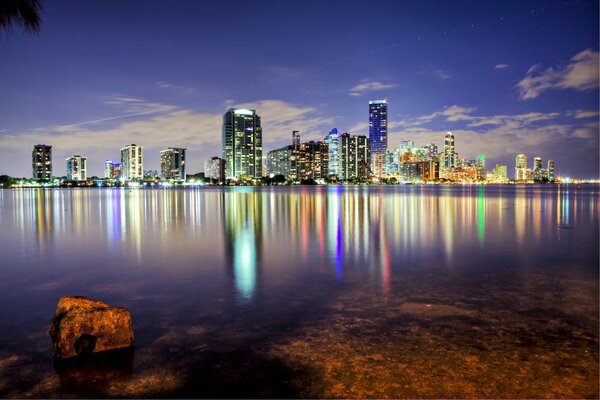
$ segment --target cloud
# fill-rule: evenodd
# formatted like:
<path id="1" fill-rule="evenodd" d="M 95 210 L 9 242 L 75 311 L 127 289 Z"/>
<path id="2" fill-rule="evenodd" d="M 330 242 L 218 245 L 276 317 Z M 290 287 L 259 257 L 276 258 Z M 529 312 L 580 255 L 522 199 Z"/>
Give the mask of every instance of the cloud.
<path id="1" fill-rule="evenodd" d="M 152 102 L 137 98 L 119 95 L 114 96 L 109 96 L 105 101 L 106 104 L 113 105 L 129 113 L 162 113 L 174 110 L 176 107 L 172 105 L 169 105 L 156 102 Z"/>
<path id="2" fill-rule="evenodd" d="M 367 81 L 358 84 L 349 90 L 349 95 L 354 96 L 361 96 L 369 92 L 377 91 L 386 89 L 390 89 L 399 86 L 396 84 L 386 84 L 376 81 Z"/>
<path id="3" fill-rule="evenodd" d="M 537 97 L 543 92 L 549 89 L 573 89 L 581 91 L 597 88 L 599 85 L 599 53 L 590 49 L 586 49 L 572 57 L 569 64 L 565 66 L 551 67 L 543 71 L 539 64 L 532 66 L 527 72 L 525 76 L 516 86 L 519 90 L 519 95 L 521 99 L 532 99 Z"/>
<path id="4" fill-rule="evenodd" d="M 577 110 L 573 112 L 569 112 L 568 115 L 573 117 L 577 119 L 596 118 L 600 115 L 600 112 L 596 111 L 587 111 Z"/>
<path id="5" fill-rule="evenodd" d="M 494 66 L 494 69 L 498 70 L 499 69 L 505 69 L 509 67 L 509 65 L 507 64 L 498 64 Z"/>
<path id="6" fill-rule="evenodd" d="M 197 90 L 194 88 L 178 85 L 166 82 L 164 82 L 158 81 L 160 82 L 156 82 L 156 86 L 163 89 L 175 90 L 175 91 L 186 94 L 194 94 Z"/>

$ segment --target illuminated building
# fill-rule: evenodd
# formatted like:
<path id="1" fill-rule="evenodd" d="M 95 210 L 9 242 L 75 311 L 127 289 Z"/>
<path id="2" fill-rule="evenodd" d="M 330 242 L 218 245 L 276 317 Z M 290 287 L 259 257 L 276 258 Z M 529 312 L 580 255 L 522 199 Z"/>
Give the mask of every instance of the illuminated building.
<path id="1" fill-rule="evenodd" d="M 329 154 L 328 150 L 328 146 L 325 142 L 319 141 L 317 142 L 311 141 L 300 144 L 296 162 L 296 178 L 303 179 L 311 178 L 315 179 L 328 177 L 328 158 Z"/>
<path id="2" fill-rule="evenodd" d="M 121 173 L 121 163 L 112 161 L 110 160 L 105 160 L 104 174 L 104 178 L 107 179 L 117 179 L 120 177 Z"/>
<path id="3" fill-rule="evenodd" d="M 461 167 L 448 170 L 441 170 L 439 174 L 439 179 L 455 182 L 463 182 L 468 183 L 477 181 L 477 167 Z"/>
<path id="4" fill-rule="evenodd" d="M 477 179 L 480 180 L 485 180 L 486 176 L 486 170 L 485 157 L 482 153 L 477 156 L 476 162 L 477 174 Z"/>
<path id="5" fill-rule="evenodd" d="M 215 156 L 204 162 L 204 167 L 205 177 L 214 180 L 221 182 L 225 181 L 225 161 L 221 158 Z"/>
<path id="6" fill-rule="evenodd" d="M 371 170 L 374 176 L 379 177 L 383 174 L 384 161 L 387 148 L 387 100 L 379 100 L 369 101 L 369 134 Z"/>
<path id="7" fill-rule="evenodd" d="M 401 153 L 412 152 L 412 151 L 414 147 L 414 141 L 410 140 L 401 140 L 399 148 Z"/>
<path id="8" fill-rule="evenodd" d="M 33 179 L 40 180 L 52 180 L 52 146 L 38 144 L 34 146 L 32 153 L 32 171 Z"/>
<path id="9" fill-rule="evenodd" d="M 536 157 L 534 158 L 533 167 L 534 181 L 538 183 L 543 181 L 544 177 L 544 172 L 542 166 L 542 158 L 540 157 Z"/>
<path id="10" fill-rule="evenodd" d="M 141 179 L 144 177 L 143 164 L 143 147 L 132 144 L 121 149 L 121 161 L 122 169 L 121 174 L 123 179 L 126 180 Z"/>
<path id="11" fill-rule="evenodd" d="M 520 154 L 516 156 L 515 167 L 515 182 L 523 182 L 527 181 L 527 172 L 526 174 L 527 166 L 527 159 L 526 155 L 522 154 Z"/>
<path id="12" fill-rule="evenodd" d="M 161 176 L 163 179 L 185 181 L 186 179 L 186 148 L 169 148 L 160 152 L 160 160 Z"/>
<path id="13" fill-rule="evenodd" d="M 444 169 L 451 169 L 457 167 L 457 154 L 455 151 L 454 136 L 451 132 L 447 132 L 444 139 Z"/>
<path id="14" fill-rule="evenodd" d="M 249 177 L 258 178 L 262 177 L 262 135 L 261 120 L 254 110 L 230 108 L 223 116 L 222 137 L 222 157 L 225 161 L 226 171 L 226 177 L 236 179 L 242 177 Z"/>
<path id="15" fill-rule="evenodd" d="M 423 148 L 426 152 L 426 158 L 433 158 L 437 157 L 438 153 L 438 149 L 436 145 L 432 143 L 430 143 L 423 147 Z"/>
<path id="16" fill-rule="evenodd" d="M 339 134 L 337 129 L 333 128 L 325 138 L 324 140 L 328 147 L 328 171 L 329 175 L 339 175 Z"/>
<path id="17" fill-rule="evenodd" d="M 419 167 L 417 163 L 401 163 L 398 167 L 398 179 L 402 182 L 414 182 L 420 180 Z"/>
<path id="18" fill-rule="evenodd" d="M 370 174 L 369 170 L 370 158 L 370 150 L 369 139 L 365 136 L 360 135 L 352 136 L 346 133 L 339 136 L 338 171 L 338 177 L 343 180 L 358 178 L 368 178 Z"/>
<path id="19" fill-rule="evenodd" d="M 288 177 L 292 175 L 292 169 L 291 165 L 292 161 L 292 146 L 289 145 L 282 148 L 270 151 L 267 154 L 267 173 L 270 175 L 282 175 Z"/>
<path id="20" fill-rule="evenodd" d="M 553 160 L 548 160 L 547 173 L 549 182 L 553 182 L 555 181 L 554 162 Z"/>
<path id="21" fill-rule="evenodd" d="M 85 181 L 87 177 L 87 158 L 79 155 L 75 155 L 66 159 L 66 172 L 67 180 L 74 181 Z"/>

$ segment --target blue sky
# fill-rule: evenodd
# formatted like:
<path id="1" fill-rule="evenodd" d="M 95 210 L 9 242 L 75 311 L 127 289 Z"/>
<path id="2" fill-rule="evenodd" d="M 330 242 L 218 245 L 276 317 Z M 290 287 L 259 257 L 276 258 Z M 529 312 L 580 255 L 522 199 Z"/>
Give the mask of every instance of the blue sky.
<path id="1" fill-rule="evenodd" d="M 262 118 L 265 152 L 290 143 L 292 130 L 300 130 L 304 139 L 320 139 L 333 127 L 358 134 L 368 134 L 368 100 L 387 98 L 389 105 L 389 147 L 396 147 L 402 139 L 412 139 L 420 146 L 433 141 L 441 148 L 445 131 L 453 131 L 459 157 L 474 158 L 481 152 L 487 156 L 488 170 L 498 163 L 507 164 L 512 175 L 516 153 L 527 153 L 531 165 L 534 156 L 555 160 L 559 176 L 599 177 L 598 2 L 594 1 L 273 1 L 85 1 L 45 1 L 40 34 L 29 37 L 17 28 L 0 38 L 0 174 L 31 176 L 31 147 L 38 143 L 54 145 L 55 175 L 65 175 L 65 158 L 76 153 L 88 157 L 89 173 L 101 176 L 104 159 L 119 159 L 119 149 L 132 142 L 145 146 L 144 169 L 158 169 L 158 151 L 168 147 L 187 147 L 189 160 L 188 173 L 202 172 L 204 159 L 221 154 L 221 117 L 229 106 L 255 108 Z"/>

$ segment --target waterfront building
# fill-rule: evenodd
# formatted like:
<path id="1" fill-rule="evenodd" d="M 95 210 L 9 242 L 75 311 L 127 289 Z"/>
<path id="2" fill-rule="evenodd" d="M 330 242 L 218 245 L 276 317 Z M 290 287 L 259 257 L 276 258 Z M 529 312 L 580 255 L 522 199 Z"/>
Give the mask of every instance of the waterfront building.
<path id="1" fill-rule="evenodd" d="M 131 144 L 121 149 L 121 164 L 122 166 L 121 175 L 124 180 L 143 179 L 144 175 L 143 166 L 143 147 L 135 144 Z"/>
<path id="2" fill-rule="evenodd" d="M 278 149 L 272 150 L 267 153 L 267 173 L 270 175 L 282 175 L 286 177 L 295 178 L 295 170 L 293 173 L 292 164 L 292 160 L 293 146 L 289 145 Z"/>
<path id="3" fill-rule="evenodd" d="M 164 179 L 171 180 L 186 181 L 186 148 L 169 148 L 160 152 L 160 159 L 161 177 Z"/>
<path id="4" fill-rule="evenodd" d="M 423 147 L 426 153 L 425 154 L 426 158 L 436 158 L 438 155 L 438 149 L 437 145 L 433 144 L 434 143 L 430 143 Z"/>
<path id="5" fill-rule="evenodd" d="M 515 165 L 515 182 L 525 182 L 527 179 L 526 173 L 527 167 L 527 158 L 525 154 L 520 154 L 516 156 Z"/>
<path id="6" fill-rule="evenodd" d="M 420 179 L 419 166 L 415 161 L 410 163 L 403 163 L 399 164 L 398 169 L 398 178 L 400 182 L 415 182 Z"/>
<path id="7" fill-rule="evenodd" d="M 492 174 L 499 178 L 507 178 L 507 166 L 505 165 L 500 164 L 496 164 L 493 170 Z"/>
<path id="8" fill-rule="evenodd" d="M 156 170 L 144 170 L 143 173 L 143 178 L 146 179 L 158 179 L 160 175 L 158 171 Z"/>
<path id="9" fill-rule="evenodd" d="M 230 178 L 235 179 L 243 177 L 261 178 L 263 169 L 262 140 L 262 135 L 261 120 L 254 110 L 229 108 L 223 117 L 222 136 L 222 157 L 225 161 L 226 171 L 226 178 Z"/>
<path id="10" fill-rule="evenodd" d="M 110 160 L 105 160 L 104 173 L 104 178 L 107 179 L 117 179 L 120 177 L 121 173 L 121 163 Z"/>
<path id="11" fill-rule="evenodd" d="M 480 180 L 485 180 L 486 176 L 486 170 L 485 157 L 482 153 L 477 156 L 476 162 L 477 174 L 477 179 Z"/>
<path id="12" fill-rule="evenodd" d="M 441 170 L 439 174 L 439 179 L 455 182 L 471 183 L 477 181 L 477 167 L 459 167 L 457 168 Z"/>
<path id="13" fill-rule="evenodd" d="M 368 178 L 371 174 L 369 168 L 371 162 L 370 155 L 370 141 L 366 136 L 362 135 L 351 136 L 347 132 L 339 136 L 339 142 L 338 177 L 343 180 L 358 178 Z"/>
<path id="14" fill-rule="evenodd" d="M 38 144 L 33 147 L 32 156 L 32 173 L 33 179 L 40 180 L 52 180 L 52 146 Z"/>
<path id="15" fill-rule="evenodd" d="M 215 156 L 204 162 L 204 169 L 205 177 L 212 180 L 216 180 L 219 182 L 224 182 L 226 175 L 225 160 L 219 157 Z"/>
<path id="16" fill-rule="evenodd" d="M 67 180 L 72 181 L 85 181 L 87 178 L 87 158 L 79 155 L 74 155 L 66 159 L 66 172 Z"/>
<path id="17" fill-rule="evenodd" d="M 455 151 L 454 135 L 450 132 L 447 132 L 444 139 L 444 169 L 451 169 L 457 167 L 457 154 Z"/>
<path id="18" fill-rule="evenodd" d="M 333 175 L 338 176 L 339 174 L 339 133 L 337 129 L 333 128 L 325 138 L 324 140 L 328 147 L 328 171 L 329 175 Z"/>
<path id="19" fill-rule="evenodd" d="M 387 106 L 387 100 L 377 100 L 369 101 L 369 134 L 371 171 L 375 177 L 380 177 L 383 173 L 384 163 L 387 147 L 387 126 L 388 128 L 387 117 L 388 113 Z"/>
<path id="20" fill-rule="evenodd" d="M 417 162 L 419 177 L 420 181 L 424 182 L 437 181 L 439 178 L 439 162 L 435 160 L 426 160 Z"/>
<path id="21" fill-rule="evenodd" d="M 308 141 L 300 144 L 296 157 L 296 177 L 299 179 L 306 179 L 310 178 L 317 179 L 323 179 L 328 177 L 328 159 L 329 155 L 328 146 L 324 141 Z"/>
<path id="22" fill-rule="evenodd" d="M 545 172 L 542 167 L 542 158 L 540 157 L 534 157 L 533 166 L 534 181 L 538 183 L 543 181 L 544 179 L 544 172 Z"/>
<path id="23" fill-rule="evenodd" d="M 548 180 L 549 182 L 553 182 L 555 181 L 554 162 L 553 160 L 548 160 L 547 168 Z"/>

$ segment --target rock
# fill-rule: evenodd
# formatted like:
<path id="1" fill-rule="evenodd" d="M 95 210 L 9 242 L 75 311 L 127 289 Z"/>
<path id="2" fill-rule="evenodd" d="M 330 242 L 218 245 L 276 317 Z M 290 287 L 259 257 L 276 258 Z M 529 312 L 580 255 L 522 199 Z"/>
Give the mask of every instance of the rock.
<path id="1" fill-rule="evenodd" d="M 126 308 L 112 307 L 102 301 L 96 301 L 80 296 L 64 296 L 59 299 L 56 311 L 53 317 L 49 331 L 53 343 L 55 358 L 66 358 L 93 353 L 129 347 L 133 345 L 133 336 L 130 313 Z"/>

